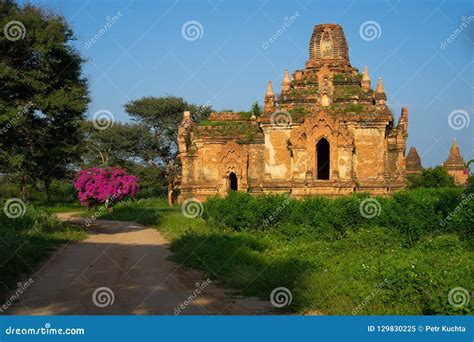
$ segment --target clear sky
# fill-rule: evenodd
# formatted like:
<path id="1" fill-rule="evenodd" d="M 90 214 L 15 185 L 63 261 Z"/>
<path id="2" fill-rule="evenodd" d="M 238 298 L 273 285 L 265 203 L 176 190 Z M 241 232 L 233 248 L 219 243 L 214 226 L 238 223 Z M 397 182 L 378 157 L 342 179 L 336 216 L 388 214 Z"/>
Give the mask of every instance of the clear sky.
<path id="1" fill-rule="evenodd" d="M 83 73 L 90 81 L 91 100 L 88 116 L 100 110 L 110 110 L 118 121 L 130 120 L 123 109 L 123 103 L 145 96 L 175 95 L 197 104 L 210 103 L 216 109 L 248 110 L 254 99 L 262 103 L 267 81 L 273 81 L 275 91 L 279 92 L 284 69 L 288 68 L 290 72 L 303 68 L 308 56 L 308 44 L 314 24 L 337 23 L 343 26 L 349 46 L 351 64 L 361 70 L 367 64 L 374 88 L 378 77 L 382 77 L 389 104 L 397 119 L 402 106 L 409 106 L 409 130 L 408 147 L 416 145 L 424 166 L 432 166 L 442 163 L 447 157 L 452 139 L 456 137 L 465 161 L 474 158 L 474 1 L 415 0 L 357 1 L 258 1 L 206 0 L 202 1 L 102 0 L 32 0 L 33 4 L 39 4 L 65 16 L 71 24 L 78 39 L 76 46 L 87 60 Z M 196 20 L 188 30 L 183 30 L 183 24 Z M 90 43 L 96 33 L 100 36 L 97 41 Z M 273 42 L 267 41 L 275 35 Z M 110 24 L 104 32 L 108 20 Z"/>

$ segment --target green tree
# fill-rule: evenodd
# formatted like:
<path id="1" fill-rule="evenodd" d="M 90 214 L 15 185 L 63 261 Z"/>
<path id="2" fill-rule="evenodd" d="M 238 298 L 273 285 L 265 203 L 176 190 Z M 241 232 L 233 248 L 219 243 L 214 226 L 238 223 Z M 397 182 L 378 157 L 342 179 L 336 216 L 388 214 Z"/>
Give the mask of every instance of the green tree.
<path id="1" fill-rule="evenodd" d="M 416 175 L 410 178 L 410 187 L 415 188 L 422 187 L 427 188 L 450 187 L 455 186 L 454 179 L 453 177 L 449 175 L 447 171 L 443 167 L 439 166 L 434 168 L 430 168 L 423 170 L 421 174 Z"/>
<path id="2" fill-rule="evenodd" d="M 255 117 L 259 117 L 261 115 L 262 111 L 262 110 L 258 102 L 259 101 L 254 101 L 251 108 L 251 112 Z"/>
<path id="3" fill-rule="evenodd" d="M 157 166 L 162 167 L 166 176 L 169 203 L 172 204 L 172 194 L 177 184 L 178 175 L 180 171 L 180 164 L 177 157 L 178 153 L 177 135 L 178 127 L 182 119 L 183 111 L 191 111 L 194 121 L 198 121 L 208 117 L 212 108 L 208 105 L 196 105 L 188 103 L 180 97 L 170 96 L 163 97 L 144 97 L 140 99 L 131 101 L 124 106 L 127 113 L 138 122 L 146 126 L 150 133 L 153 140 L 151 144 L 154 149 L 154 153 L 147 156 L 146 161 L 151 164 Z"/>
<path id="4" fill-rule="evenodd" d="M 0 132 L 0 173 L 19 175 L 22 190 L 28 182 L 43 185 L 49 199 L 49 188 L 52 180 L 64 177 L 71 162 L 78 160 L 81 140 L 79 128 L 89 101 L 86 80 L 80 76 L 83 60 L 78 52 L 72 47 L 71 42 L 75 39 L 71 29 L 63 17 L 30 4 L 21 7 L 11 0 L 0 2 L 0 26 L 4 32 L 0 35 Z M 21 197 L 26 197 L 23 189 Z"/>

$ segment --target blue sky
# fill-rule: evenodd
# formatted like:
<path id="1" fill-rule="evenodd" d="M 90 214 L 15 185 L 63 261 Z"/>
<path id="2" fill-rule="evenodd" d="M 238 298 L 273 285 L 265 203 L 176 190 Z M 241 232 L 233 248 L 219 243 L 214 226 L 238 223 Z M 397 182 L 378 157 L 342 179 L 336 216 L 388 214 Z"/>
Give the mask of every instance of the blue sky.
<path id="1" fill-rule="evenodd" d="M 321 23 L 337 23 L 343 26 L 348 42 L 352 66 L 362 69 L 367 64 L 374 88 L 378 77 L 383 77 L 388 103 L 398 118 L 402 106 L 409 106 L 409 130 L 408 147 L 416 145 L 424 166 L 432 166 L 442 163 L 447 157 L 452 139 L 456 137 L 465 160 L 474 159 L 474 16 L 474 3 L 470 1 L 416 1 L 412 0 L 362 1 L 233 1 L 229 0 L 179 1 L 125 0 L 118 1 L 34 0 L 33 4 L 39 4 L 65 16 L 71 24 L 78 39 L 76 46 L 87 60 L 83 73 L 90 80 L 91 102 L 88 115 L 100 110 L 110 110 L 118 121 L 130 120 L 123 109 L 123 103 L 145 96 L 177 95 L 197 104 L 210 103 L 216 109 L 247 110 L 255 99 L 262 103 L 267 81 L 272 79 L 275 91 L 279 91 L 284 69 L 288 68 L 290 72 L 303 68 L 308 56 L 308 43 L 314 25 Z M 183 24 L 195 20 L 203 27 L 197 40 L 186 40 L 182 33 Z M 361 25 L 371 20 L 378 25 L 376 37 L 360 35 Z M 295 19 L 267 48 L 263 46 L 292 15 Z M 119 16 L 100 38 L 89 47 L 85 45 L 115 16 Z M 451 36 L 451 42 L 445 41 Z"/>

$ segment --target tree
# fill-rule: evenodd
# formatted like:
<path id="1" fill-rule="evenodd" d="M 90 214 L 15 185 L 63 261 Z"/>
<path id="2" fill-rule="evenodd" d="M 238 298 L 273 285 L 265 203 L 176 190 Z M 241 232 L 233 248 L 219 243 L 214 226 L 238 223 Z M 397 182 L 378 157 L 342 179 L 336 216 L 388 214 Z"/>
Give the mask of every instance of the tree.
<path id="1" fill-rule="evenodd" d="M 117 165 L 124 166 L 128 163 L 145 163 L 151 156 L 158 147 L 154 145 L 154 142 L 148 129 L 144 124 L 136 123 L 124 123 L 116 122 L 110 127 L 104 130 L 98 130 L 91 121 L 83 121 L 82 126 L 84 140 L 82 156 L 84 164 L 94 166 L 101 165 L 104 167 Z"/>
<path id="2" fill-rule="evenodd" d="M 261 115 L 262 111 L 262 110 L 257 100 L 252 103 L 251 111 L 252 115 L 256 116 L 254 117 L 259 117 Z"/>
<path id="3" fill-rule="evenodd" d="M 34 184 L 42 183 L 49 199 L 49 187 L 52 180 L 62 178 L 66 174 L 68 165 L 79 158 L 79 145 L 82 141 L 79 128 L 89 101 L 86 80 L 80 76 L 83 60 L 78 52 L 70 45 L 74 38 L 73 32 L 63 17 L 30 4 L 20 7 L 11 0 L 0 2 L 0 26 L 5 31 L 0 36 L 0 123 L 0 173 L 19 175 L 22 190 L 27 182 Z M 23 189 L 21 197 L 26 197 Z"/>
<path id="4" fill-rule="evenodd" d="M 415 176 L 410 178 L 410 187 L 412 188 L 423 187 L 428 188 L 447 187 L 451 187 L 455 186 L 454 179 L 453 177 L 449 175 L 447 171 L 443 167 L 439 166 L 434 168 L 430 168 L 423 170 L 421 174 Z"/>
<path id="5" fill-rule="evenodd" d="M 163 168 L 168 186 L 168 194 L 169 204 L 172 205 L 172 194 L 176 186 L 180 167 L 177 157 L 178 152 L 177 137 L 178 127 L 182 119 L 183 111 L 190 111 L 195 122 L 207 117 L 211 111 L 211 107 L 207 105 L 202 106 L 190 104 L 179 97 L 169 96 L 163 97 L 144 97 L 140 99 L 129 102 L 124 106 L 127 113 L 138 122 L 144 124 L 150 132 L 152 140 L 153 152 L 149 150 L 147 155 L 141 155 L 149 163 Z"/>
<path id="6" fill-rule="evenodd" d="M 77 174 L 74 186 L 76 188 L 81 205 L 89 207 L 105 204 L 109 208 L 115 203 L 129 197 L 135 197 L 138 191 L 137 177 L 127 174 L 125 170 L 117 168 L 92 168 L 79 171 Z"/>

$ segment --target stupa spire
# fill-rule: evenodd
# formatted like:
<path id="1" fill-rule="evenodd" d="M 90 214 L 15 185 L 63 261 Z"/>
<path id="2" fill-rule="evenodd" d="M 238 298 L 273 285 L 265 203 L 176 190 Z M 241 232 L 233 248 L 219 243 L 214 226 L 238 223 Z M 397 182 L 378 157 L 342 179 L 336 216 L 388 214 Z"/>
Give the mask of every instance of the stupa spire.
<path id="1" fill-rule="evenodd" d="M 284 77 L 282 83 L 282 92 L 285 92 L 290 90 L 291 80 L 290 82 L 289 74 L 287 69 L 285 69 L 284 73 Z"/>
<path id="2" fill-rule="evenodd" d="M 275 110 L 276 103 L 271 81 L 268 81 L 265 97 L 264 102 L 264 113 L 269 114 L 273 113 Z"/>
<path id="3" fill-rule="evenodd" d="M 381 77 L 378 79 L 378 83 L 376 91 L 378 93 L 385 93 L 384 90 L 382 78 Z"/>
<path id="4" fill-rule="evenodd" d="M 364 91 L 365 91 L 369 90 L 371 85 L 370 78 L 368 72 L 368 66 L 365 66 L 363 70 L 363 72 L 361 84 Z"/>

